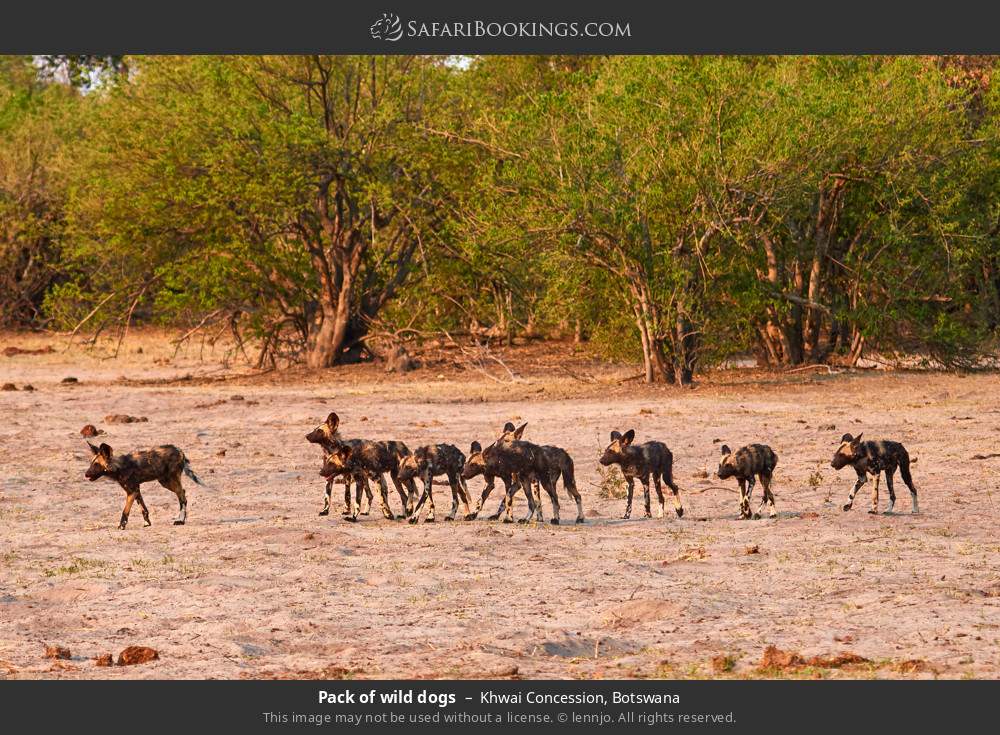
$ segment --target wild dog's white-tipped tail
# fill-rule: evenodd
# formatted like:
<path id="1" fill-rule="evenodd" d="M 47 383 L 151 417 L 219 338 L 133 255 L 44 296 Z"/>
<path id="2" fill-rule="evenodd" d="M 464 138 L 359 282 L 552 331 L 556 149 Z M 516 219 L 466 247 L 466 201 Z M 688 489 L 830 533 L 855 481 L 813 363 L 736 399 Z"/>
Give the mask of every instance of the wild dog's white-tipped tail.
<path id="1" fill-rule="evenodd" d="M 197 484 L 204 487 L 208 487 L 195 473 L 191 468 L 189 462 L 185 456 L 183 461 L 182 470 L 184 474 Z"/>

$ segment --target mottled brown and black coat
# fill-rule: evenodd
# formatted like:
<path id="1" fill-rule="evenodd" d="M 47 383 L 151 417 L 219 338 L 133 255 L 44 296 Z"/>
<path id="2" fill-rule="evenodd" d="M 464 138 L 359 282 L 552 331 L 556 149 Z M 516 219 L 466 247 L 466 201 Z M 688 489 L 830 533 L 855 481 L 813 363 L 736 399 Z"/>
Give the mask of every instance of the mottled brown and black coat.
<path id="1" fill-rule="evenodd" d="M 611 442 L 605 450 L 599 461 L 604 466 L 618 464 L 627 483 L 627 502 L 623 520 L 631 517 L 634 489 L 634 480 L 638 478 L 643 485 L 645 518 L 651 517 L 650 487 L 649 482 L 651 476 L 658 499 L 658 517 L 664 517 L 664 497 L 661 485 L 661 480 L 672 490 L 675 512 L 678 517 L 682 517 L 684 511 L 678 488 L 672 476 L 673 457 L 671 451 L 663 442 L 651 441 L 639 445 L 634 444 L 635 430 L 631 429 L 623 434 L 617 431 L 611 431 Z"/>
<path id="2" fill-rule="evenodd" d="M 577 509 L 576 523 L 580 524 L 584 523 L 584 513 L 582 503 L 582 498 L 576 486 L 574 463 L 568 452 L 562 448 L 551 445 L 540 445 L 539 448 L 544 455 L 546 463 L 549 469 L 549 476 L 553 487 L 557 487 L 559 480 L 562 480 L 564 488 L 576 505 Z M 540 484 L 536 481 L 532 483 L 533 491 L 532 499 L 536 507 L 538 520 L 542 520 L 542 510 L 540 498 Z M 505 495 L 496 514 L 496 518 L 505 511 L 510 517 L 511 509 L 507 502 L 507 495 Z M 511 495 L 511 500 L 516 494 L 516 488 Z"/>
<path id="3" fill-rule="evenodd" d="M 352 516 L 352 506 L 351 481 L 354 481 L 357 492 L 364 492 L 367 500 L 365 507 L 358 509 L 363 516 L 368 514 L 373 498 L 371 490 L 362 472 L 351 473 L 346 471 L 334 473 L 326 477 L 326 483 L 323 509 L 318 514 L 324 516 L 329 514 L 331 502 L 332 487 L 337 479 L 341 479 L 344 484 L 344 509 L 342 515 L 347 516 Z M 331 412 L 326 420 L 306 435 L 306 440 L 320 446 L 323 451 L 324 459 L 329 454 L 341 443 L 352 445 L 357 444 L 358 440 L 342 438 L 339 433 L 339 417 L 335 412 Z"/>
<path id="4" fill-rule="evenodd" d="M 488 517 L 489 520 L 498 520 L 506 505 L 506 497 L 515 493 L 520 486 L 519 481 L 515 480 L 512 474 L 502 468 L 494 467 L 492 472 L 487 471 L 484 451 L 479 441 L 472 441 L 469 453 L 462 471 L 462 479 L 466 481 L 482 475 L 486 483 L 474 510 L 465 516 L 465 520 L 473 520 L 477 517 L 495 486 L 497 477 L 503 482 L 505 490 L 504 497 L 496 513 Z M 504 522 L 511 522 L 510 513 Z M 529 505 L 533 505 L 533 499 L 529 497 Z M 500 474 L 492 474 L 496 471 Z"/>
<path id="5" fill-rule="evenodd" d="M 552 504 L 552 517 L 549 523 L 559 526 L 560 520 L 559 501 L 552 478 L 552 473 L 546 453 L 536 444 L 521 440 L 527 424 L 523 424 L 512 431 L 508 430 L 509 424 L 499 439 L 482 451 L 488 473 L 498 476 L 503 472 L 508 472 L 518 482 L 509 486 L 505 501 L 509 510 L 518 487 L 523 487 L 528 498 L 529 506 L 529 514 L 520 522 L 526 522 L 535 518 L 542 520 L 540 502 L 535 502 L 531 488 L 532 483 L 539 483 L 548 495 Z"/>
<path id="6" fill-rule="evenodd" d="M 858 478 L 842 510 L 847 511 L 851 509 L 856 494 L 868 480 L 868 475 L 873 475 L 874 481 L 870 513 L 878 513 L 878 490 L 881 472 L 885 474 L 886 484 L 889 495 L 889 502 L 886 513 L 893 513 L 895 498 L 893 479 L 897 467 L 904 482 L 910 491 L 912 504 L 911 509 L 912 513 L 919 513 L 916 489 L 910 473 L 910 455 L 901 443 L 887 440 L 861 441 L 863 434 L 854 437 L 849 433 L 842 436 L 841 443 L 834 455 L 830 466 L 838 470 L 849 465 L 854 468 Z"/>
<path id="7" fill-rule="evenodd" d="M 388 488 L 384 475 L 389 474 L 398 493 L 403 507 L 401 518 L 409 514 L 412 510 L 417 498 L 416 486 L 412 479 L 401 482 L 399 478 L 399 468 L 401 460 L 410 453 L 405 444 L 397 441 L 373 441 L 360 439 L 349 442 L 335 442 L 333 449 L 326 455 L 321 475 L 328 478 L 345 472 L 355 477 L 361 476 L 363 480 L 362 486 L 367 486 L 367 479 L 378 481 L 380 506 L 384 516 L 391 520 L 397 518 L 390 509 L 388 502 Z M 356 502 L 349 520 L 355 520 L 360 509 L 362 488 L 359 486 L 356 492 Z"/>
<path id="8" fill-rule="evenodd" d="M 400 481 L 412 481 L 419 477 L 423 480 L 424 489 L 409 518 L 410 523 L 418 522 L 420 513 L 426 501 L 428 508 L 427 523 L 435 520 L 435 510 L 433 496 L 433 477 L 445 475 L 451 488 L 453 501 L 450 513 L 446 516 L 445 520 L 454 520 L 460 501 L 464 506 L 466 515 L 470 514 L 468 490 L 462 474 L 466 460 L 465 455 L 455 446 L 448 444 L 434 444 L 420 447 L 411 455 L 405 457 L 400 461 L 399 475 Z"/>
<path id="9" fill-rule="evenodd" d="M 92 481 L 105 477 L 116 480 L 126 492 L 126 499 L 118 528 L 125 529 L 133 502 L 139 503 L 146 526 L 151 525 L 148 509 L 141 495 L 140 484 L 155 480 L 176 494 L 179 504 L 179 515 L 174 521 L 174 525 L 182 525 L 186 522 L 187 510 L 186 494 L 181 481 L 181 475 L 185 474 L 199 485 L 204 485 L 191 468 L 183 452 L 173 445 L 161 445 L 145 451 L 138 451 L 116 456 L 109 444 L 103 443 L 98 447 L 88 442 L 93 455 L 91 462 L 84 476 Z"/>
<path id="10" fill-rule="evenodd" d="M 727 445 L 721 447 L 722 456 L 717 474 L 720 479 L 737 478 L 740 491 L 739 514 L 740 519 L 759 518 L 761 510 L 766 502 L 769 509 L 769 516 L 773 518 L 776 514 L 771 488 L 773 473 L 778 461 L 777 455 L 769 446 L 755 443 L 742 447 L 733 453 Z M 764 494 L 760 505 L 755 513 L 751 513 L 750 499 L 758 477 L 761 482 Z"/>

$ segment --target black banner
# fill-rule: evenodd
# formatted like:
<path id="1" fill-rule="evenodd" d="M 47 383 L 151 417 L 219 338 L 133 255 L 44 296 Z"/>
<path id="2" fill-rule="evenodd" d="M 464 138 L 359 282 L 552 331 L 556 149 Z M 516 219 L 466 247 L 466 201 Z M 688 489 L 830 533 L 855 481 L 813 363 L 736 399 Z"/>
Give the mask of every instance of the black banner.
<path id="1" fill-rule="evenodd" d="M 715 0 L 711 2 L 651 2 L 644 0 L 545 2 L 514 0 L 489 5 L 451 0 L 344 2 L 333 0 L 286 0 L 275 2 L 218 0 L 198 2 L 176 0 L 172 2 L 18 3 L 5 8 L 0 27 L 0 53 L 432 53 L 436 54 L 537 53 L 661 54 L 672 53 L 997 53 L 1000 49 L 997 31 L 998 5 L 964 0 L 937 5 L 903 2 L 844 0 L 833 5 L 782 0 L 749 3 L 738 0 Z"/>
<path id="2" fill-rule="evenodd" d="M 770 733 L 828 732 L 885 729 L 918 732 L 951 728 L 961 731 L 991 721 L 997 682 L 859 681 L 571 681 L 546 682 L 472 681 L 126 682 L 0 682 L 3 722 L 10 732 L 23 732 L 35 725 L 51 731 L 97 725 L 102 733 L 135 732 L 140 722 L 143 731 L 273 733 L 321 728 L 356 729 L 366 732 L 401 732 L 504 727 L 508 732 L 544 728 L 552 732 L 580 732 L 679 729 L 702 732 L 766 730 Z"/>

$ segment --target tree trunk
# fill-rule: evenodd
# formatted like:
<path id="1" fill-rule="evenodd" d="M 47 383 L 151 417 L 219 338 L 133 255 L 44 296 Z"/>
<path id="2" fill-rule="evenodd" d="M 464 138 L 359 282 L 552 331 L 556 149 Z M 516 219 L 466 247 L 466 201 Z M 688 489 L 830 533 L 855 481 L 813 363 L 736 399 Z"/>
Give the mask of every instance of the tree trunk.
<path id="1" fill-rule="evenodd" d="M 672 385 L 675 381 L 675 375 L 673 371 L 668 368 L 668 362 L 665 356 L 662 341 L 653 340 L 653 353 L 654 375 L 656 379 L 665 381 Z"/>
<path id="2" fill-rule="evenodd" d="M 648 383 L 653 383 L 653 372 L 651 350 L 648 331 L 640 309 L 638 305 L 634 305 L 634 310 L 637 328 L 639 332 L 643 359 L 644 382 Z"/>
<path id="3" fill-rule="evenodd" d="M 803 310 L 801 304 L 793 301 L 790 311 L 790 323 L 783 329 L 787 345 L 786 354 L 786 364 L 798 365 L 804 362 L 804 353 L 803 338 L 804 334 L 803 317 Z M 805 286 L 801 259 L 796 256 L 793 267 L 793 293 L 799 297 L 803 297 Z"/>
<path id="4" fill-rule="evenodd" d="M 691 385 L 696 363 L 695 335 L 690 321 L 681 307 L 678 312 L 675 328 L 674 370 L 675 382 L 680 385 Z"/>
<path id="5" fill-rule="evenodd" d="M 827 188 L 821 188 L 819 195 L 813 241 L 814 245 L 808 285 L 808 300 L 810 304 L 821 304 L 825 284 L 826 258 L 837 224 L 840 200 L 844 187 L 844 179 L 838 178 Z M 814 362 L 820 362 L 825 352 L 820 344 L 821 310 L 813 306 L 807 307 L 803 340 L 804 358 Z"/>
<path id="6" fill-rule="evenodd" d="M 650 329 L 651 320 L 647 303 L 640 299 L 639 303 L 635 303 L 633 307 L 637 327 L 639 331 L 643 357 L 644 381 L 649 384 L 664 381 L 673 383 L 673 374 L 667 370 L 667 362 L 663 353 L 662 346 L 653 335 Z"/>
<path id="7" fill-rule="evenodd" d="M 319 269 L 321 286 L 319 317 L 320 321 L 318 326 L 310 340 L 306 360 L 309 368 L 327 368 L 336 365 L 340 360 L 350 329 L 353 294 L 354 275 L 360 262 L 360 253 L 356 253 L 350 260 L 336 268 L 323 267 Z"/>
<path id="8" fill-rule="evenodd" d="M 349 309 L 344 307 L 339 300 L 337 304 L 323 303 L 321 309 L 322 321 L 310 342 L 310 346 L 307 356 L 307 365 L 312 368 L 325 368 L 334 366 L 339 361 L 348 331 L 350 316 Z"/>

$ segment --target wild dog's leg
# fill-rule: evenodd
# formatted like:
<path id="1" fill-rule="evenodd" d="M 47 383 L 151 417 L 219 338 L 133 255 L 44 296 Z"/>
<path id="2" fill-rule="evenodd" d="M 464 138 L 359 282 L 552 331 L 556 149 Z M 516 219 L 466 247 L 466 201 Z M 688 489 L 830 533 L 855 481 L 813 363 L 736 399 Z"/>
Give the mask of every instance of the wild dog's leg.
<path id="1" fill-rule="evenodd" d="M 509 517 L 510 515 L 510 509 L 507 502 L 507 491 L 505 490 L 501 497 L 500 502 L 495 513 L 489 517 L 492 520 L 498 518 L 506 512 Z"/>
<path id="2" fill-rule="evenodd" d="M 129 515 L 132 505 L 139 493 L 139 487 L 131 487 L 126 490 L 127 495 L 120 521 L 119 528 L 120 530 L 124 530 L 127 524 Z"/>
<path id="3" fill-rule="evenodd" d="M 558 497 L 555 484 L 551 476 L 547 475 L 541 479 L 542 486 L 550 497 L 552 508 L 552 517 L 549 524 L 556 525 L 560 525 L 560 509 Z M 541 509 L 540 491 L 537 499 L 538 515 L 539 522 L 542 522 Z"/>
<path id="4" fill-rule="evenodd" d="M 319 513 L 320 516 L 325 516 L 329 514 L 333 482 L 333 478 L 329 478 L 326 483 L 323 508 Z M 345 490 L 345 515 L 350 513 L 349 484 Z"/>
<path id="5" fill-rule="evenodd" d="M 405 513 L 410 514 L 417 501 L 418 496 L 418 492 L 415 480 L 411 479 L 405 482 L 404 485 L 407 491 L 407 501 L 405 507 Z"/>
<path id="6" fill-rule="evenodd" d="M 364 507 L 360 507 L 360 502 L 359 500 L 360 514 L 369 516 L 374 497 L 367 476 L 360 474 L 355 477 L 356 483 L 360 482 L 363 487 L 365 504 Z"/>
<path id="7" fill-rule="evenodd" d="M 915 514 L 919 512 L 917 497 L 917 491 L 913 482 L 909 467 L 910 465 L 910 460 L 907 454 L 904 453 L 899 462 L 899 466 L 901 477 L 911 493 L 912 508 L 911 512 Z"/>
<path id="8" fill-rule="evenodd" d="M 388 502 L 388 485 L 383 474 L 378 474 L 379 495 L 380 507 L 384 517 L 390 520 L 397 520 L 390 508 Z M 433 508 L 433 501 L 431 498 L 431 508 Z"/>
<path id="9" fill-rule="evenodd" d="M 744 478 L 738 478 L 740 498 L 739 508 L 740 512 L 740 519 L 749 519 L 751 515 L 749 502 L 750 494 L 747 489 L 747 480 Z"/>
<path id="10" fill-rule="evenodd" d="M 649 482 L 649 477 L 648 474 L 638 477 L 643 487 L 644 499 L 644 518 L 652 518 L 651 509 L 651 502 Z"/>
<path id="11" fill-rule="evenodd" d="M 889 496 L 889 503 L 885 513 L 888 514 L 893 514 L 894 505 L 896 500 L 894 490 L 894 477 L 896 466 L 885 468 L 885 476 L 886 486 Z"/>
<path id="12" fill-rule="evenodd" d="M 526 493 L 529 500 L 529 507 L 534 507 L 534 519 L 540 522 L 544 522 L 543 511 L 543 506 L 541 500 L 541 495 L 542 485 L 536 477 L 533 481 L 529 481 L 527 487 L 528 489 Z"/>
<path id="13" fill-rule="evenodd" d="M 145 504 L 140 491 L 136 495 L 136 501 L 139 505 L 144 519 L 144 523 L 145 527 L 151 526 L 151 523 L 147 506 Z M 185 502 L 182 508 L 186 506 Z M 181 492 L 183 493 L 183 489 Z"/>
<path id="14" fill-rule="evenodd" d="M 773 477 L 771 474 L 761 474 L 760 478 L 764 493 L 769 509 L 769 517 L 773 518 L 777 516 L 775 507 L 773 494 L 771 491 L 771 485 Z"/>
<path id="15" fill-rule="evenodd" d="M 418 523 L 421 510 L 425 502 L 428 503 L 429 511 L 427 522 L 433 522 L 434 518 L 432 490 L 432 479 L 429 469 L 422 478 L 424 486 L 423 491 L 409 516 L 409 523 L 414 524 Z"/>
<path id="16" fill-rule="evenodd" d="M 344 519 L 355 523 L 360 512 L 361 502 L 364 493 L 363 480 L 360 478 L 355 477 L 354 482 L 355 492 L 350 514 L 344 517 Z M 348 484 L 350 484 L 350 480 L 348 478 Z"/>
<path id="17" fill-rule="evenodd" d="M 503 515 L 507 516 L 505 522 L 511 522 L 513 509 L 512 502 L 513 497 L 517 494 L 519 487 L 519 483 L 512 477 L 511 484 L 505 484 L 505 491 L 501 498 L 500 503 L 495 514 L 489 517 L 492 519 L 496 519 Z M 513 491 L 511 493 L 511 487 L 513 487 Z"/>
<path id="18" fill-rule="evenodd" d="M 665 501 L 662 489 L 660 477 L 659 473 L 654 472 L 652 476 L 653 485 L 658 499 L 658 509 L 657 518 L 663 518 Z"/>
<path id="19" fill-rule="evenodd" d="M 356 522 L 357 517 L 361 510 L 362 497 L 366 494 L 371 496 L 371 492 L 367 476 L 364 474 L 357 474 L 353 476 L 355 484 L 355 502 L 352 508 L 352 512 L 350 516 L 345 517 L 345 520 Z"/>
<path id="20" fill-rule="evenodd" d="M 512 500 L 520 488 L 520 482 L 517 477 L 512 475 L 509 481 L 504 479 L 505 490 L 504 497 L 501 506 L 503 510 L 503 523 L 513 523 L 512 508 Z M 495 518 L 500 518 L 501 511 L 499 508 Z"/>
<path id="21" fill-rule="evenodd" d="M 503 479 L 505 488 L 504 497 L 501 505 L 502 511 L 502 523 L 513 523 L 512 510 L 512 499 L 521 487 L 515 475 L 509 480 Z M 501 510 L 499 508 L 495 517 L 501 518 Z"/>
<path id="22" fill-rule="evenodd" d="M 513 499 L 519 490 L 523 490 L 527 500 L 528 506 L 528 514 L 524 517 L 518 520 L 518 523 L 527 523 L 533 519 L 536 511 L 536 506 L 534 502 L 531 487 L 533 479 L 531 475 L 524 477 L 517 475 L 512 475 L 512 481 L 507 493 L 506 502 L 506 513 L 504 522 L 512 522 L 513 516 Z"/>
<path id="23" fill-rule="evenodd" d="M 454 475 L 454 480 L 459 486 L 461 493 L 461 499 L 465 509 L 465 514 L 467 518 L 470 513 L 470 497 L 466 481 L 462 478 L 460 473 L 456 472 Z"/>
<path id="24" fill-rule="evenodd" d="M 634 477 L 630 475 L 626 475 L 627 491 L 627 499 L 626 508 L 622 518 L 626 520 L 630 518 L 632 510 L 632 506 L 634 490 Z"/>
<path id="25" fill-rule="evenodd" d="M 465 520 L 473 520 L 477 517 L 490 493 L 492 492 L 495 481 L 494 477 L 484 476 L 486 484 L 483 490 L 474 510 L 466 516 Z"/>
<path id="26" fill-rule="evenodd" d="M 760 512 L 766 504 L 769 506 L 769 517 L 773 518 L 777 515 L 774 508 L 773 497 L 770 491 L 770 487 L 772 476 L 765 471 L 758 474 L 762 487 L 762 499 L 757 510 L 753 515 L 754 520 L 760 518 Z"/>
<path id="27" fill-rule="evenodd" d="M 449 474 L 447 477 L 448 483 L 451 490 L 452 500 L 452 505 L 448 515 L 447 514 L 444 520 L 447 521 L 453 521 L 457 514 L 459 503 L 459 491 Z"/>
<path id="28" fill-rule="evenodd" d="M 585 516 L 583 508 L 582 499 L 581 495 L 575 485 L 575 480 L 572 476 L 568 477 L 565 473 L 563 476 L 563 484 L 565 489 L 574 500 L 577 508 L 577 514 L 576 523 L 581 524 L 585 522 Z"/>
<path id="29" fill-rule="evenodd" d="M 179 503 L 179 516 L 173 521 L 174 525 L 183 525 L 186 520 L 186 495 L 182 484 L 180 472 L 175 475 L 170 476 L 165 480 L 160 480 L 161 484 L 176 495 Z M 149 525 L 148 513 L 140 494 L 137 500 L 143 510 L 144 517 Z"/>
<path id="30" fill-rule="evenodd" d="M 675 483 L 672 476 L 672 457 L 662 472 L 663 480 L 671 490 L 673 497 L 673 501 L 675 512 L 678 517 L 682 517 L 684 512 L 683 507 L 679 493 L 679 488 Z"/>
<path id="31" fill-rule="evenodd" d="M 412 501 L 410 498 L 410 494 L 404 488 L 402 483 L 398 478 L 398 473 L 394 470 L 390 472 L 390 478 L 397 493 L 400 499 L 403 510 L 403 515 L 409 515 L 412 509 Z"/>
<path id="32" fill-rule="evenodd" d="M 433 496 L 433 476 L 431 468 L 429 466 L 424 476 L 425 490 L 428 497 L 428 516 L 425 522 L 435 522 L 435 508 Z"/>
<path id="33" fill-rule="evenodd" d="M 186 522 L 187 510 L 187 505 L 186 494 L 179 475 L 172 480 L 170 489 L 176 494 L 179 504 L 179 516 L 173 521 L 174 525 L 182 525 Z M 144 517 L 149 518 L 140 494 L 138 501 L 143 510 Z"/>
<path id="34" fill-rule="evenodd" d="M 351 480 L 350 476 L 343 476 L 344 486 L 344 509 L 341 515 L 351 515 L 352 511 Z M 329 498 L 333 482 L 333 478 L 329 478 L 327 490 L 327 501 L 324 513 L 320 515 L 327 515 L 329 511 Z"/>
<path id="35" fill-rule="evenodd" d="M 879 472 L 875 474 L 872 495 L 872 505 L 869 514 L 876 514 L 878 505 L 878 492 L 881 475 L 881 473 Z"/>
<path id="36" fill-rule="evenodd" d="M 748 479 L 747 483 L 746 498 L 747 517 L 753 519 L 759 519 L 759 514 L 750 514 L 750 502 L 752 498 L 752 494 L 757 482 L 757 475 L 751 475 Z"/>
<path id="37" fill-rule="evenodd" d="M 466 514 L 470 512 L 467 492 L 462 483 L 459 476 L 453 471 L 447 472 L 447 478 L 452 491 L 453 506 L 449 515 L 446 519 L 450 521 L 455 519 L 460 502 L 464 505 Z"/>
<path id="38" fill-rule="evenodd" d="M 855 468 L 858 476 L 858 480 L 849 495 L 848 502 L 843 507 L 843 511 L 849 511 L 852 507 L 854 499 L 857 493 L 867 481 L 866 471 Z"/>
<path id="39" fill-rule="evenodd" d="M 485 503 L 495 486 L 496 481 L 496 477 L 487 475 L 485 478 L 486 482 L 476 507 L 471 516 L 470 520 L 474 519 L 482 509 Z M 502 511 L 502 505 L 496 513 L 488 517 L 488 520 L 498 520 Z M 502 494 L 506 497 L 506 491 Z"/>
<path id="40" fill-rule="evenodd" d="M 519 491 L 524 491 L 529 511 L 528 515 L 517 522 L 524 523 L 533 520 L 537 511 L 540 520 L 541 505 L 535 500 L 537 492 L 533 491 L 533 486 L 537 484 L 530 475 L 526 481 L 522 481 L 517 474 L 511 476 L 511 484 L 507 486 L 507 491 L 502 499 L 496 513 L 492 518 L 498 518 L 501 514 L 505 514 L 505 522 L 513 522 L 513 500 Z"/>

